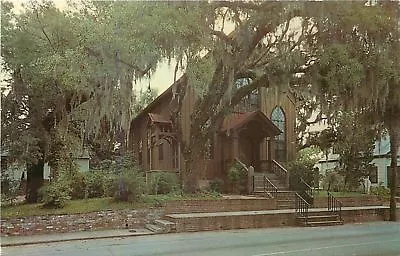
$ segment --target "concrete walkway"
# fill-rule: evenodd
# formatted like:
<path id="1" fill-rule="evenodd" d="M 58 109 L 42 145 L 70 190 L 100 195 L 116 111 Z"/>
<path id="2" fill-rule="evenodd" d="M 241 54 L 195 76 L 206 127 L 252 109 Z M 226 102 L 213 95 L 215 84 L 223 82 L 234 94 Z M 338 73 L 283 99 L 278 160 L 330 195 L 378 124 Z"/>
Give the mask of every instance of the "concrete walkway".
<path id="1" fill-rule="evenodd" d="M 35 244 L 59 242 L 63 241 L 86 240 L 109 238 L 111 238 L 151 235 L 155 233 L 146 229 L 135 229 L 131 230 L 127 229 L 119 229 L 115 230 L 109 230 L 87 231 L 68 233 L 57 233 L 41 235 L 23 236 L 1 236 L 1 246 L 13 246 Z M 290 214 L 295 212 L 295 209 L 284 209 L 280 210 L 253 211 L 231 212 L 224 212 L 202 213 L 176 214 L 170 214 L 166 216 L 172 216 L 180 218 L 220 216 L 248 215 L 267 214 Z M 342 211 L 355 210 L 378 209 L 388 209 L 388 206 L 365 206 L 363 207 L 342 207 Z M 327 208 L 310 208 L 309 212 L 327 211 Z"/>
<path id="2" fill-rule="evenodd" d="M 155 234 L 147 229 L 117 229 L 115 230 L 106 230 L 90 231 L 86 231 L 67 233 L 57 233 L 40 235 L 24 236 L 1 236 L 1 246 L 13 246 L 34 244 L 49 243 L 65 241 L 86 240 L 108 238 L 128 237 L 135 236 L 141 236 Z"/>
<path id="3" fill-rule="evenodd" d="M 195 213 L 173 214 L 168 214 L 165 216 L 176 218 L 195 218 L 208 217 L 227 216 L 231 216 L 254 215 L 258 215 L 291 214 L 295 213 L 295 209 L 281 209 L 279 210 L 272 210 L 252 211 L 248 211 L 226 212 L 221 212 L 199 213 Z M 364 210 L 377 209 L 389 209 L 389 206 L 363 206 L 361 207 L 342 207 L 342 211 Z M 326 212 L 328 208 L 309 208 L 309 213 L 318 212 Z"/>

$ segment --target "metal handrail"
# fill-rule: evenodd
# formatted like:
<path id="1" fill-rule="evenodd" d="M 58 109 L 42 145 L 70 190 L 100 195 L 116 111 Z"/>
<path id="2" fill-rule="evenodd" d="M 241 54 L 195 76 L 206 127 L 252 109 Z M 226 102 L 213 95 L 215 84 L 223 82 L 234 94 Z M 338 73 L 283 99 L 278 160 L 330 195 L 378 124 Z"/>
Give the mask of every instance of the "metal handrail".
<path id="1" fill-rule="evenodd" d="M 237 158 L 235 158 L 234 161 L 235 161 L 241 165 L 246 171 L 247 173 L 248 171 L 248 167 L 242 162 Z"/>
<path id="2" fill-rule="evenodd" d="M 328 211 L 332 212 L 333 213 L 337 213 L 339 216 L 340 220 L 342 220 L 342 212 L 341 214 L 342 206 L 342 202 L 341 202 L 337 199 L 328 191 Z"/>
<path id="3" fill-rule="evenodd" d="M 295 210 L 296 214 L 301 216 L 304 217 L 304 222 L 307 226 L 308 222 L 309 212 L 310 204 L 302 197 L 297 193 L 296 192 L 295 203 Z"/>
<path id="4" fill-rule="evenodd" d="M 276 174 L 278 176 L 283 180 L 284 180 L 287 187 L 289 184 L 289 178 L 288 171 L 280 164 L 277 161 L 273 160 L 272 159 L 271 164 L 272 162 L 271 167 L 272 172 Z"/>
<path id="5" fill-rule="evenodd" d="M 264 184 L 263 182 L 264 188 L 264 194 L 270 193 L 268 194 L 270 194 L 275 198 L 278 192 L 278 188 L 270 181 L 266 175 L 263 176 Z M 268 191 L 267 189 L 268 187 Z"/>
<path id="6" fill-rule="evenodd" d="M 300 183 L 302 184 L 303 188 L 301 192 L 303 195 L 307 197 L 306 200 L 308 203 L 313 204 L 314 196 L 314 191 L 312 187 L 301 177 L 300 178 Z"/>

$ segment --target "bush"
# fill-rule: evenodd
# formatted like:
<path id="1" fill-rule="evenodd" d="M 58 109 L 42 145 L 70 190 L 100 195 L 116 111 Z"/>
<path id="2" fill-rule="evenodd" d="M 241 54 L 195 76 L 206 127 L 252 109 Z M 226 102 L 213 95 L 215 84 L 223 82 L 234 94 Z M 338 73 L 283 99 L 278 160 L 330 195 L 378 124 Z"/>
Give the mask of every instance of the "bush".
<path id="1" fill-rule="evenodd" d="M 223 180 L 219 179 L 215 179 L 210 181 L 208 190 L 212 192 L 218 193 L 222 193 L 223 186 L 224 184 Z"/>
<path id="2" fill-rule="evenodd" d="M 381 185 L 377 186 L 379 187 L 371 187 L 370 194 L 382 197 L 389 197 L 390 195 L 390 189 L 387 188 Z"/>
<path id="3" fill-rule="evenodd" d="M 228 172 L 228 179 L 231 183 L 233 192 L 242 194 L 247 192 L 247 175 L 248 175 L 246 170 L 243 166 L 236 162 L 231 166 L 231 167 Z"/>
<path id="4" fill-rule="evenodd" d="M 158 172 L 160 173 L 155 173 L 151 174 L 150 179 L 149 186 L 150 194 L 166 194 L 170 193 L 175 192 L 179 189 L 178 179 L 176 174 L 174 173 L 168 173 Z"/>
<path id="5" fill-rule="evenodd" d="M 314 168 L 315 164 L 317 163 L 319 158 L 318 155 L 320 152 L 319 148 L 312 147 L 310 148 L 306 148 L 299 151 L 296 157 L 295 161 L 291 162 L 288 167 L 290 175 L 289 180 L 290 188 L 294 190 L 299 191 L 303 189 L 302 183 L 300 182 L 301 178 L 309 185 L 312 187 L 317 187 L 319 184 L 319 172 L 317 168 Z"/>
<path id="6" fill-rule="evenodd" d="M 337 171 L 333 170 L 329 170 L 331 171 L 327 171 L 324 177 L 323 176 L 322 185 L 323 189 L 328 191 L 332 191 L 336 192 L 343 191 L 344 187 L 344 177 L 340 175 Z"/>
<path id="7" fill-rule="evenodd" d="M 112 185 L 111 190 L 115 199 L 119 201 L 129 201 L 134 202 L 141 201 L 142 197 L 145 192 L 146 188 L 146 184 L 143 175 L 132 169 L 124 169 L 120 175 L 115 175 L 113 181 Z"/>
<path id="8" fill-rule="evenodd" d="M 6 170 L 2 170 L 1 175 L 1 204 L 13 204 L 16 199 L 19 192 L 19 189 L 20 181 L 16 180 L 13 180 L 10 176 L 8 171 Z"/>
<path id="9" fill-rule="evenodd" d="M 71 197 L 71 199 L 81 199 L 85 198 L 85 187 L 86 187 L 84 175 L 81 173 L 77 172 L 70 176 L 68 182 L 71 189 L 70 195 Z"/>
<path id="10" fill-rule="evenodd" d="M 105 192 L 106 192 L 106 179 L 110 176 L 104 172 L 100 170 L 91 170 L 88 172 L 84 173 L 84 176 L 86 188 L 85 187 L 87 199 L 88 198 L 94 198 L 98 197 L 107 196 Z"/>
<path id="11" fill-rule="evenodd" d="M 54 181 L 40 188 L 39 193 L 41 196 L 45 207 L 57 208 L 61 208 L 65 206 L 66 202 L 71 199 L 70 195 L 72 191 L 69 182 L 63 179 L 58 179 L 60 180 Z"/>

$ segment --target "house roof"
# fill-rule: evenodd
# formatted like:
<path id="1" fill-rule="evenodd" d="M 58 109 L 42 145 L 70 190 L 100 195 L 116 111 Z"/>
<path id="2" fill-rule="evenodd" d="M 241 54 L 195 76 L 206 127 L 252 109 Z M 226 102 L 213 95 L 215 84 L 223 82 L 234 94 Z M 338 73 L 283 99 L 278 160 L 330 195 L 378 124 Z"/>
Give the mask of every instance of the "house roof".
<path id="1" fill-rule="evenodd" d="M 171 123 L 171 121 L 165 117 L 159 114 L 152 113 L 148 113 L 148 115 L 151 121 L 157 123 Z"/>
<path id="2" fill-rule="evenodd" d="M 240 113 L 236 113 L 230 116 L 225 118 L 222 124 L 220 131 L 238 130 L 239 129 L 249 122 L 253 120 L 261 121 L 262 124 L 265 125 L 269 135 L 274 136 L 278 135 L 283 132 L 275 125 L 273 123 L 264 113 L 259 110 L 256 111 Z"/>
<path id="3" fill-rule="evenodd" d="M 132 123 L 136 122 L 138 120 L 143 117 L 148 113 L 150 113 L 153 108 L 162 100 L 167 98 L 168 97 L 172 96 L 172 90 L 174 86 L 182 85 L 186 80 L 186 76 L 184 75 L 183 75 L 174 83 L 169 87 L 155 99 L 142 110 L 132 121 Z"/>

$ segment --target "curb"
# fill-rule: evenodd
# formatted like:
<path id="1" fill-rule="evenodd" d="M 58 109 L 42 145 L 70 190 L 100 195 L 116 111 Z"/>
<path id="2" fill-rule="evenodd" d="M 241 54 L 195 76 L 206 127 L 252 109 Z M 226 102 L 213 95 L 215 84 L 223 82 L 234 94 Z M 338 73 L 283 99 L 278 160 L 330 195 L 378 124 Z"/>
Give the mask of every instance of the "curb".
<path id="1" fill-rule="evenodd" d="M 64 238 L 48 240 L 27 241 L 15 242 L 1 243 L 1 247 L 5 247 L 20 246 L 38 244 L 44 244 L 62 242 L 74 241 L 83 240 L 94 240 L 98 239 L 117 238 L 121 238 L 139 236 L 145 236 L 154 235 L 158 234 L 151 231 L 147 231 L 149 232 L 144 232 L 138 233 L 132 232 L 127 234 L 109 235 L 86 237 L 78 237 Z"/>

